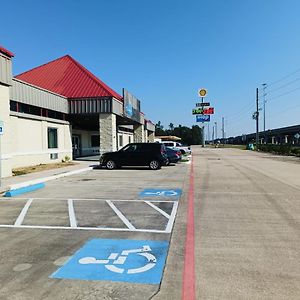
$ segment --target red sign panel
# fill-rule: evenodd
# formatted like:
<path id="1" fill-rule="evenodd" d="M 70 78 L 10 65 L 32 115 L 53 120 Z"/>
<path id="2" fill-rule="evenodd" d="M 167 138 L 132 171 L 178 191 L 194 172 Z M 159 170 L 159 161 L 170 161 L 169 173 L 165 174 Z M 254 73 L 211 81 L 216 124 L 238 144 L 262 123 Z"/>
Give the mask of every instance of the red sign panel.
<path id="1" fill-rule="evenodd" d="M 207 115 L 212 114 L 214 114 L 214 108 L 212 107 L 208 107 L 210 108 L 204 108 L 203 110 L 203 114 Z"/>
<path id="2" fill-rule="evenodd" d="M 200 108 L 196 108 L 192 110 L 192 114 L 195 115 L 199 115 L 199 114 L 203 115 L 207 115 L 214 114 L 214 108 L 212 107 L 206 108 L 198 107 Z"/>

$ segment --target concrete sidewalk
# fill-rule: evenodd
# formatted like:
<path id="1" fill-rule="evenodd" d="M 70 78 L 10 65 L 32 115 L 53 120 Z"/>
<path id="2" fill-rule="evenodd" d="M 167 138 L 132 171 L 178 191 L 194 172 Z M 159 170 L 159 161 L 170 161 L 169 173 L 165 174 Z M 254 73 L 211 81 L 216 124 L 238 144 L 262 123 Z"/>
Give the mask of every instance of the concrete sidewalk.
<path id="1" fill-rule="evenodd" d="M 76 163 L 75 165 L 58 168 L 37 172 L 35 172 L 23 175 L 10 177 L 1 179 L 0 191 L 0 195 L 8 190 L 26 186 L 33 184 L 47 181 L 56 179 L 60 177 L 68 176 L 73 174 L 90 170 L 94 167 L 98 165 L 98 163 L 93 161 L 73 161 Z"/>

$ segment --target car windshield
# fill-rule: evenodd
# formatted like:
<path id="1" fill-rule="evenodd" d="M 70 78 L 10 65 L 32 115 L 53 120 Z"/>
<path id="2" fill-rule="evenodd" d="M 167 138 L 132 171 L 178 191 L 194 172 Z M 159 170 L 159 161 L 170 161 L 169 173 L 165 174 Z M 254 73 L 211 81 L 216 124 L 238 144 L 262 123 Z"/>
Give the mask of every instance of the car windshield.
<path id="1" fill-rule="evenodd" d="M 131 144 L 127 145 L 118 151 L 125 152 L 132 152 L 136 151 L 137 147 L 137 145 L 135 144 Z"/>

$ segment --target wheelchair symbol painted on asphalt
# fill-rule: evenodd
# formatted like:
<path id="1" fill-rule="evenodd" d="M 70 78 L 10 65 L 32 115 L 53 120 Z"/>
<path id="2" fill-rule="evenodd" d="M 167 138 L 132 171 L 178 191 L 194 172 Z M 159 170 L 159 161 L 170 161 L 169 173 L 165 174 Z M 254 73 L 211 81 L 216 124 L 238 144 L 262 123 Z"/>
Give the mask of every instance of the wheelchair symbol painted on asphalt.
<path id="1" fill-rule="evenodd" d="M 126 250 L 122 251 L 121 255 L 118 253 L 111 253 L 108 259 L 100 260 L 93 257 L 85 257 L 80 259 L 79 262 L 81 264 L 104 264 L 105 268 L 113 272 L 122 274 L 126 270 L 115 265 L 123 265 L 125 262 L 129 254 L 136 254 L 144 257 L 147 259 L 148 263 L 142 267 L 129 269 L 127 270 L 127 274 L 133 274 L 145 272 L 151 269 L 155 266 L 156 262 L 156 258 L 153 254 L 149 253 L 151 250 L 150 246 L 146 245 L 139 249 Z M 109 264 L 111 260 L 113 260 L 112 264 Z"/>
<path id="2" fill-rule="evenodd" d="M 137 283 L 154 284 L 159 284 L 161 279 L 169 245 L 168 241 L 134 240 L 120 240 L 94 239 L 89 241 L 80 249 L 73 256 L 67 263 L 50 276 L 52 278 L 89 280 L 100 280 L 121 281 Z"/>
<path id="3" fill-rule="evenodd" d="M 180 197 L 182 192 L 182 190 L 180 189 L 144 189 L 139 195 L 142 197 L 156 197 L 160 196 L 165 197 Z"/>

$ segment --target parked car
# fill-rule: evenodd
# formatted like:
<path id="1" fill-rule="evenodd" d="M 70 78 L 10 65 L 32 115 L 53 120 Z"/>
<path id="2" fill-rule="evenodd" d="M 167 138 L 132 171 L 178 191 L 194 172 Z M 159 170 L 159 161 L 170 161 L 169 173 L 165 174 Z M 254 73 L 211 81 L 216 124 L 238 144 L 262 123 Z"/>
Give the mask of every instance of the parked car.
<path id="1" fill-rule="evenodd" d="M 167 147 L 166 148 L 166 153 L 170 163 L 177 163 L 180 159 L 181 161 L 182 155 L 182 154 L 180 150 L 176 148 L 174 149 Z"/>
<path id="2" fill-rule="evenodd" d="M 174 148 L 172 149 L 176 148 L 180 149 L 181 153 L 184 154 L 191 154 L 191 150 L 189 146 L 183 146 L 181 143 L 172 141 L 162 141 L 163 144 L 167 147 Z"/>
<path id="3" fill-rule="evenodd" d="M 100 165 L 105 167 L 110 170 L 124 166 L 149 166 L 150 169 L 155 170 L 160 169 L 162 165 L 167 165 L 169 162 L 166 154 L 166 150 L 164 145 L 160 143 L 130 143 L 118 151 L 104 153 L 100 158 Z"/>

